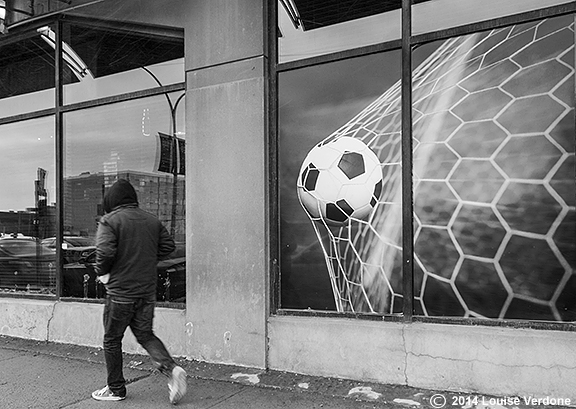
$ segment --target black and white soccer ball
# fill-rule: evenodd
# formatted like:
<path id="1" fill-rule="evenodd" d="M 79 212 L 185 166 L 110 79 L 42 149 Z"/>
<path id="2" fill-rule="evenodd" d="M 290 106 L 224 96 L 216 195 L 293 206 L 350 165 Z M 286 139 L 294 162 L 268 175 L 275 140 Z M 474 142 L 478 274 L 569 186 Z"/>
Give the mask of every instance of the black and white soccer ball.
<path id="1" fill-rule="evenodd" d="M 367 218 L 375 207 L 381 194 L 383 181 L 380 161 L 374 152 L 363 142 L 359 139 L 348 137 L 341 137 L 334 140 L 317 145 L 309 151 L 301 167 L 297 183 L 297 190 L 300 203 L 313 220 L 322 220 L 331 225 L 345 225 L 350 218 L 363 219 Z"/>

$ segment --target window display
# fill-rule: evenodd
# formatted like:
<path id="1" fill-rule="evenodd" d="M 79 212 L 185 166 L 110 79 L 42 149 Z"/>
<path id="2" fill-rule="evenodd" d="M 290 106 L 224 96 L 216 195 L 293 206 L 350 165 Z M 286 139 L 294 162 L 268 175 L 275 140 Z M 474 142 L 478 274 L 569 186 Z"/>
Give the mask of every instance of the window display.
<path id="1" fill-rule="evenodd" d="M 312 308 L 348 312 L 391 314 L 402 312 L 401 166 L 411 166 L 414 184 L 414 306 L 416 315 L 455 317 L 572 321 L 576 315 L 575 228 L 574 16 L 570 15 L 442 40 L 416 48 L 413 55 L 413 164 L 401 163 L 401 82 L 385 62 L 375 63 L 376 70 L 368 72 L 374 55 L 284 72 L 279 74 L 280 94 L 279 134 L 280 139 L 281 279 L 281 305 L 285 308 Z M 353 180 L 345 180 L 351 169 L 369 169 L 362 163 L 362 149 L 344 142 L 349 139 L 363 143 L 378 158 L 382 173 L 382 188 L 372 189 L 365 212 L 358 213 L 351 200 L 361 198 Z M 368 98 L 369 90 L 381 89 L 379 96 Z M 361 170 L 352 175 L 360 181 Z M 363 94 L 368 100 L 360 107 Z"/>

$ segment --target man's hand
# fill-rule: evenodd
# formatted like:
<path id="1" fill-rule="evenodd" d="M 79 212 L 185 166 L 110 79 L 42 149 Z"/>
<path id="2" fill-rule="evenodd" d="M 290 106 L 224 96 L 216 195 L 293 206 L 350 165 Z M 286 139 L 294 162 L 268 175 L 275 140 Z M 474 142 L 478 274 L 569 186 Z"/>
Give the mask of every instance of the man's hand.
<path id="1" fill-rule="evenodd" d="M 102 283 L 102 284 L 106 284 L 108 283 L 110 278 L 110 274 L 109 273 L 104 275 L 98 276 L 97 276 L 96 280 Z"/>

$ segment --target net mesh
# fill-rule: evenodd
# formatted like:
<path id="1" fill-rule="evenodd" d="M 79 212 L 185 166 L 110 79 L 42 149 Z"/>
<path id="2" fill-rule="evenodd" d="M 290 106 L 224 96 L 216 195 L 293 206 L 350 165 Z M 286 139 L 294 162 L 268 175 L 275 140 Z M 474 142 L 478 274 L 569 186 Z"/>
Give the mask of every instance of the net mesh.
<path id="1" fill-rule="evenodd" d="M 454 38 L 443 42 L 413 73 L 413 134 L 415 304 L 416 314 L 492 318 L 524 318 L 522 314 L 556 320 L 574 319 L 576 231 L 574 185 L 574 19 L 569 16 Z M 401 89 L 399 82 L 322 142 L 327 143 L 341 137 L 359 138 L 375 152 L 381 163 L 384 189 L 374 210 L 366 220 L 351 218 L 344 226 L 334 227 L 321 218 L 310 218 L 326 260 L 337 310 L 346 312 L 397 313 L 402 311 L 401 183 Z"/>

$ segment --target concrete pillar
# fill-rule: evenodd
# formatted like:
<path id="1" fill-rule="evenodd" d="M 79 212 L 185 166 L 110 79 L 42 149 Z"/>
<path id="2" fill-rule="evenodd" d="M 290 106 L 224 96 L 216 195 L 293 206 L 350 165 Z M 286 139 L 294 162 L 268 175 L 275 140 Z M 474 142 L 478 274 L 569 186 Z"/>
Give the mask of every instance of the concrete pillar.
<path id="1" fill-rule="evenodd" d="M 261 367 L 266 367 L 266 322 L 269 306 L 269 294 L 267 236 L 267 167 L 266 163 L 267 115 L 267 62 L 266 49 L 267 2 L 263 0 L 194 0 L 190 7 L 190 19 L 185 30 L 186 42 L 186 78 L 187 84 L 186 107 L 187 157 L 186 195 L 188 260 L 187 265 L 187 349 L 189 357 L 205 361 Z"/>

